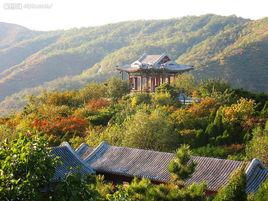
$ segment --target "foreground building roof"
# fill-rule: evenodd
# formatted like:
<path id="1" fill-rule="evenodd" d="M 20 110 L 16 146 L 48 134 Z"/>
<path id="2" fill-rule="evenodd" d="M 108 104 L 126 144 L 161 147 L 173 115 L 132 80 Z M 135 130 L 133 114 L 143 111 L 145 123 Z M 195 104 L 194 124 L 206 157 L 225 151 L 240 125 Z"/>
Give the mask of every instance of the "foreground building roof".
<path id="1" fill-rule="evenodd" d="M 95 173 L 95 171 L 87 165 L 85 163 L 75 152 L 70 145 L 66 142 L 65 142 L 60 145 L 60 146 L 52 148 L 51 154 L 59 158 L 61 164 L 57 167 L 53 178 L 52 180 L 55 181 L 61 180 L 67 173 L 72 172 L 79 172 L 84 175 L 89 174 Z"/>
<path id="2" fill-rule="evenodd" d="M 83 143 L 75 152 L 66 152 L 66 153 L 75 155 L 74 158 L 80 158 L 81 166 L 89 168 L 85 171 L 95 171 L 98 173 L 108 175 L 114 175 L 130 177 L 147 178 L 155 182 L 160 182 L 165 183 L 170 181 L 171 176 L 168 170 L 168 165 L 175 155 L 171 153 L 148 150 L 114 146 L 109 145 L 107 142 L 102 142 L 99 146 L 94 149 Z M 261 184 L 268 176 L 268 171 L 259 160 L 254 159 L 250 162 L 246 162 L 214 158 L 206 157 L 192 156 L 191 160 L 197 163 L 196 169 L 191 178 L 185 182 L 186 185 L 205 182 L 209 191 L 215 192 L 228 183 L 230 176 L 236 169 L 246 166 L 247 185 L 246 192 L 248 193 L 252 192 L 255 193 Z M 65 159 L 68 162 L 67 158 L 71 156 L 66 156 Z"/>

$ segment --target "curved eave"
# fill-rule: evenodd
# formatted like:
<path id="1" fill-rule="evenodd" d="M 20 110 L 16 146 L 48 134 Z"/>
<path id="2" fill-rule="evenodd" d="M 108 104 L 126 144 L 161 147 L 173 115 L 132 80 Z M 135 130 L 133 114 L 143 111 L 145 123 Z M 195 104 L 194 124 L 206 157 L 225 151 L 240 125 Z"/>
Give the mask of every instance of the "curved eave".
<path id="1" fill-rule="evenodd" d="M 121 71 L 119 72 L 134 73 L 140 72 L 145 73 L 169 73 L 176 74 L 186 72 L 194 69 L 194 67 L 183 67 L 179 69 L 161 68 L 155 69 L 157 68 L 145 68 L 147 69 L 139 68 L 116 68 L 116 70 Z"/>

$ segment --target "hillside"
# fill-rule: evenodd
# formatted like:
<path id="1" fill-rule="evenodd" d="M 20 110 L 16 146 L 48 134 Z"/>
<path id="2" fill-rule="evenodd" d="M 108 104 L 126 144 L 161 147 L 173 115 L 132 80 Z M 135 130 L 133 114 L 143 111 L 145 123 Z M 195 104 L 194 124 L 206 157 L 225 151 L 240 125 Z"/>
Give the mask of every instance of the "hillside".
<path id="1" fill-rule="evenodd" d="M 268 19 L 254 21 L 233 16 L 226 17 L 214 15 L 205 15 L 199 17 L 191 16 L 178 19 L 123 22 L 104 26 L 49 32 L 37 32 L 15 25 L 0 23 L 0 102 L 1 113 L 16 109 L 23 105 L 24 96 L 31 93 L 36 93 L 44 89 L 54 89 L 61 90 L 80 87 L 93 80 L 100 81 L 117 74 L 115 70 L 116 65 L 126 64 L 134 60 L 145 52 L 152 54 L 166 52 L 174 59 L 181 63 L 195 65 L 196 69 L 193 73 L 199 79 L 206 77 L 220 77 L 227 80 L 236 87 L 241 87 L 255 91 L 268 91 L 268 59 L 265 55 L 268 46 Z"/>

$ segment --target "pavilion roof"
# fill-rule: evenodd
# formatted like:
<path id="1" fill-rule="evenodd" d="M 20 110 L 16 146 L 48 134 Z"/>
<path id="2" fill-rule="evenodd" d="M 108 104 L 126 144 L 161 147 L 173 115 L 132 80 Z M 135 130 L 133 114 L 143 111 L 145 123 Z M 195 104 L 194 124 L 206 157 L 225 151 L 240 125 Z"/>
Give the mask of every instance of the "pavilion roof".
<path id="1" fill-rule="evenodd" d="M 156 65 L 159 60 L 165 56 L 166 55 L 160 54 L 162 55 L 144 55 L 140 58 L 137 60 L 143 64 L 154 65 Z"/>
<path id="2" fill-rule="evenodd" d="M 166 54 L 156 55 L 148 55 L 144 54 L 137 60 L 132 63 L 133 64 L 126 65 L 122 67 L 118 67 L 117 70 L 129 73 L 140 72 L 145 72 L 150 73 L 155 72 L 162 73 L 160 72 L 167 73 L 178 73 L 188 71 L 193 69 L 193 67 L 194 66 L 177 64 L 176 62 L 171 60 Z"/>

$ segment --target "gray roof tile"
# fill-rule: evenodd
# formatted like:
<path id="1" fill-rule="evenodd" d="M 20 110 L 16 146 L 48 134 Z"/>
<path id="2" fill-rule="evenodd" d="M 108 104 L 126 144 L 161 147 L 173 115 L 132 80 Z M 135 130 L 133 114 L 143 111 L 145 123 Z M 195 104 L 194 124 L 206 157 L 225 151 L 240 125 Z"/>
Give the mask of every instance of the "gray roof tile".
<path id="1" fill-rule="evenodd" d="M 53 147 L 51 153 L 54 157 L 59 157 L 61 163 L 56 169 L 53 179 L 52 178 L 53 181 L 57 181 L 61 179 L 69 172 L 79 172 L 82 174 L 90 174 L 95 172 L 95 171 L 84 163 L 84 161 L 80 159 L 72 149 L 68 143 L 63 143 L 62 145 L 57 147 Z"/>
<path id="2" fill-rule="evenodd" d="M 168 169 L 168 165 L 175 155 L 170 153 L 123 147 L 111 146 L 107 143 L 103 142 L 88 155 L 84 155 L 83 158 L 87 165 L 96 171 L 102 173 L 114 174 L 128 176 L 132 177 L 135 176 L 140 178 L 144 177 L 159 182 L 169 182 L 171 177 Z M 252 168 L 253 164 L 248 162 L 237 161 L 214 158 L 206 157 L 192 156 L 192 160 L 197 163 L 196 169 L 191 178 L 186 181 L 186 186 L 194 182 L 199 183 L 206 182 L 208 190 L 215 191 L 219 190 L 222 186 L 226 185 L 233 171 L 245 165 L 245 163 L 248 167 L 246 172 L 247 178 L 247 192 L 253 192 L 255 193 L 259 186 L 268 175 L 268 170 L 266 169 L 258 163 L 254 162 L 254 168 Z"/>

